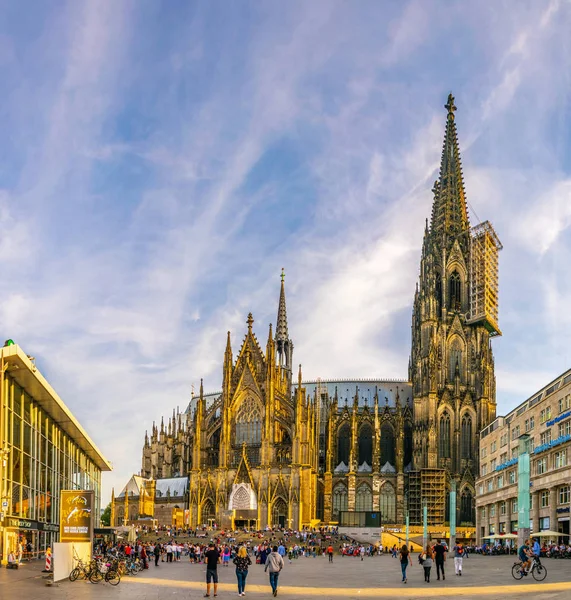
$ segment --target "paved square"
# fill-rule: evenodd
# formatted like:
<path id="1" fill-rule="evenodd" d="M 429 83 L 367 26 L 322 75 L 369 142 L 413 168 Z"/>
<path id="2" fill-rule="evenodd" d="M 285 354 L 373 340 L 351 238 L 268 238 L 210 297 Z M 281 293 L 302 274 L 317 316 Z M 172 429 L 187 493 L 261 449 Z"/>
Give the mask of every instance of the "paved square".
<path id="1" fill-rule="evenodd" d="M 417 562 L 417 555 L 413 555 L 413 566 L 409 568 L 407 585 L 401 583 L 399 562 L 389 556 L 358 558 L 336 557 L 331 565 L 326 558 L 301 558 L 286 564 L 280 576 L 280 587 L 278 597 L 296 599 L 314 597 L 335 600 L 342 598 L 352 599 L 397 598 L 404 600 L 431 597 L 450 597 L 498 599 L 526 598 L 563 600 L 571 597 L 571 560 L 544 560 L 548 573 L 546 580 L 539 584 L 529 577 L 517 582 L 510 574 L 515 557 L 492 557 L 472 556 L 464 561 L 463 577 L 454 576 L 453 560 L 446 561 L 446 581 L 436 581 L 434 567 L 430 584 L 424 583 L 423 571 Z M 94 584 L 80 581 L 73 583 L 65 581 L 51 587 L 46 587 L 40 564 L 26 564 L 17 571 L 0 570 L 0 599 L 5 600 L 17 599 L 36 600 L 52 599 L 81 600 L 163 600 L 167 598 L 202 598 L 204 593 L 205 565 L 192 564 L 185 560 L 174 564 L 160 563 L 134 577 L 125 577 L 116 588 L 104 583 Z M 272 598 L 267 576 L 261 565 L 251 565 L 246 587 L 247 598 Z M 232 566 L 226 568 L 219 566 L 220 581 L 218 599 L 237 597 L 236 576 Z"/>

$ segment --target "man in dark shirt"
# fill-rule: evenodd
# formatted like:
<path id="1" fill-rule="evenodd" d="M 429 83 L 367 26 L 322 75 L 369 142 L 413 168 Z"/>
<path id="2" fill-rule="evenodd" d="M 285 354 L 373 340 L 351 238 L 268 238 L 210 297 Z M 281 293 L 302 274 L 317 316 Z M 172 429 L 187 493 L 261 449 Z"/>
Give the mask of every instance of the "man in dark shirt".
<path id="1" fill-rule="evenodd" d="M 215 547 L 214 543 L 210 543 L 208 549 L 205 553 L 204 556 L 207 562 L 206 577 L 206 584 L 207 584 L 205 597 L 210 597 L 210 589 L 211 581 L 213 584 L 213 594 L 215 598 L 217 595 L 217 589 L 218 581 L 217 564 L 220 562 L 221 556 L 220 552 Z"/>
<path id="2" fill-rule="evenodd" d="M 436 565 L 437 575 L 437 579 L 440 580 L 440 571 L 442 571 L 442 577 L 445 581 L 444 563 L 445 561 L 447 548 L 440 542 L 434 546 L 435 561 Z"/>

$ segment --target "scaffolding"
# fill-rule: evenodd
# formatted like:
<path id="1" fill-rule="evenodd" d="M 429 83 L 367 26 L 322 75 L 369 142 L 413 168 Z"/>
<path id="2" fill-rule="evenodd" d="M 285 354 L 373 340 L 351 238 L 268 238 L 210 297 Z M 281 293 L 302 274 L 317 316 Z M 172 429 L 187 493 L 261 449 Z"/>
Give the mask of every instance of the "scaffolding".
<path id="1" fill-rule="evenodd" d="M 498 252 L 502 249 L 502 245 L 495 231 L 489 221 L 485 221 L 470 229 L 470 300 L 469 323 L 481 323 L 489 332 L 490 336 L 500 336 L 501 332 L 498 325 L 498 307 L 499 289 L 498 266 Z"/>
<path id="2" fill-rule="evenodd" d="M 408 504 L 407 506 L 409 517 L 410 525 L 418 526 L 422 525 L 422 503 L 421 480 L 421 476 L 420 471 L 411 471 L 408 475 L 408 487 L 407 500 Z"/>
<path id="3" fill-rule="evenodd" d="M 446 502 L 447 480 L 447 471 L 444 469 L 434 469 L 426 468 L 421 470 L 421 490 L 422 498 L 427 500 L 428 516 L 428 525 L 444 525 L 446 518 Z"/>

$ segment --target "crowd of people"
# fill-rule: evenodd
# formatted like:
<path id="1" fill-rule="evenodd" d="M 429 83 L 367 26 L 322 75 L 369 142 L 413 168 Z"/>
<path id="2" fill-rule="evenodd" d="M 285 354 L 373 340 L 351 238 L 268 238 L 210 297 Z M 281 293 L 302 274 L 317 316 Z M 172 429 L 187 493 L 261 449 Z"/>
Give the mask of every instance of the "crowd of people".
<path id="1" fill-rule="evenodd" d="M 437 580 L 445 580 L 445 564 L 449 550 L 443 539 L 435 543 L 429 543 L 423 551 L 418 555 L 418 561 L 424 571 L 424 579 L 425 583 L 430 583 L 431 572 L 434 565 L 436 569 Z M 399 561 L 401 565 L 402 579 L 402 583 L 407 583 L 407 568 L 412 565 L 412 557 L 409 549 L 405 543 L 398 552 Z M 463 560 L 468 554 L 464 546 L 460 542 L 453 547 L 454 565 L 456 576 L 462 576 Z M 394 545 L 392 553 L 393 557 L 397 556 L 396 547 Z"/>

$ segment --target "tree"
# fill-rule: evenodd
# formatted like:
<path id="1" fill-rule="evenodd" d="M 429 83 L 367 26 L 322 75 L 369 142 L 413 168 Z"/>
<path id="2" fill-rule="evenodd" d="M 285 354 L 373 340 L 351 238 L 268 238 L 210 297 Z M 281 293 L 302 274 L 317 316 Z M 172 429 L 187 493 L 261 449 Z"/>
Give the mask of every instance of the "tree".
<path id="1" fill-rule="evenodd" d="M 110 526 L 111 514 L 111 504 L 110 502 L 104 510 L 101 516 L 101 524 L 104 526 Z"/>

